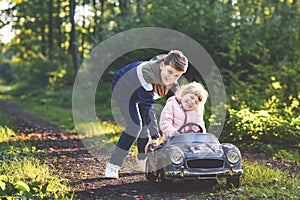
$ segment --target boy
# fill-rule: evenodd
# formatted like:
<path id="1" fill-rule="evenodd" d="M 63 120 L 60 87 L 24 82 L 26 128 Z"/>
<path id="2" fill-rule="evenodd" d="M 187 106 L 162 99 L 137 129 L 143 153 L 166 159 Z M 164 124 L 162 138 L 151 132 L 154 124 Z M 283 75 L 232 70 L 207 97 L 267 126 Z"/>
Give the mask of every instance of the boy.
<path id="1" fill-rule="evenodd" d="M 110 158 L 109 162 L 106 167 L 105 173 L 105 177 L 110 178 L 119 178 L 119 170 L 123 163 L 125 158 L 128 154 L 133 143 L 137 140 L 139 165 L 144 169 L 146 155 L 145 154 L 145 146 L 151 144 L 157 144 L 159 136 L 160 137 L 154 108 L 155 100 L 162 97 L 166 96 L 171 87 L 188 68 L 188 60 L 181 51 L 173 50 L 166 55 L 157 57 L 149 61 L 141 62 L 136 62 L 128 65 L 119 70 L 114 76 L 112 83 L 113 94 L 112 95 L 116 101 L 125 120 L 126 126 L 120 137 L 116 147 Z M 148 142 L 148 131 L 142 131 L 142 126 L 149 130 L 152 140 Z"/>

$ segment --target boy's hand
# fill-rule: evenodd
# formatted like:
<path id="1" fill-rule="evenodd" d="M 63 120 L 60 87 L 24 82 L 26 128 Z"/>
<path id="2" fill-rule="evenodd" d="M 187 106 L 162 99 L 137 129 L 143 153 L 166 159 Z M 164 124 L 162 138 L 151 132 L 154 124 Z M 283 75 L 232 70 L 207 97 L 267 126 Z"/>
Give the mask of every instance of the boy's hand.
<path id="1" fill-rule="evenodd" d="M 159 142 L 159 138 L 155 139 L 153 139 L 146 144 L 145 149 L 145 153 L 149 152 L 148 151 L 148 149 L 150 145 L 154 146 L 158 146 Z"/>

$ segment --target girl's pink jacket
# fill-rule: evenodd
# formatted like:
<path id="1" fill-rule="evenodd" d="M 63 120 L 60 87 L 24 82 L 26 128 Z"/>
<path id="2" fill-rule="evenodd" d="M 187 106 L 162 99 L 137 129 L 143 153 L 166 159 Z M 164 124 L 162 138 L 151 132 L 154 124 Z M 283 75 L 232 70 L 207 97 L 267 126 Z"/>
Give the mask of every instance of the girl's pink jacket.
<path id="1" fill-rule="evenodd" d="M 159 125 L 163 135 L 163 139 L 169 138 L 169 137 L 173 136 L 176 131 L 184 124 L 188 122 L 193 122 L 198 124 L 203 128 L 203 132 L 206 132 L 205 123 L 203 119 L 203 109 L 199 109 L 202 111 L 195 111 L 197 110 L 189 111 L 184 111 L 179 102 L 177 101 L 175 96 L 171 96 L 167 101 L 166 104 L 163 109 L 160 116 L 160 121 Z"/>

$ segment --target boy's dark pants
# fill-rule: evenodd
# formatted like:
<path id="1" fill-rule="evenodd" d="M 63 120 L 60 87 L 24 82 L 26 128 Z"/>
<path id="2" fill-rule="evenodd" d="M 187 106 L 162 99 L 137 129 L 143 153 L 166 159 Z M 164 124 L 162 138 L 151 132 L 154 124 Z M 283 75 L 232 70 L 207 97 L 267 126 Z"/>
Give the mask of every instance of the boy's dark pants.
<path id="1" fill-rule="evenodd" d="M 128 97 L 128 93 L 121 90 L 119 92 L 116 87 L 114 92 L 119 95 L 113 95 L 124 118 L 126 125 L 125 129 L 122 133 L 120 137 L 116 147 L 110 158 L 110 163 L 120 166 L 122 166 L 124 162 L 125 158 L 128 154 L 132 145 L 137 141 L 138 151 L 138 159 L 143 159 L 146 157 L 144 149 L 149 139 L 149 135 L 148 130 L 145 126 L 143 129 L 143 122 L 139 110 L 138 102 L 134 101 L 136 98 Z"/>

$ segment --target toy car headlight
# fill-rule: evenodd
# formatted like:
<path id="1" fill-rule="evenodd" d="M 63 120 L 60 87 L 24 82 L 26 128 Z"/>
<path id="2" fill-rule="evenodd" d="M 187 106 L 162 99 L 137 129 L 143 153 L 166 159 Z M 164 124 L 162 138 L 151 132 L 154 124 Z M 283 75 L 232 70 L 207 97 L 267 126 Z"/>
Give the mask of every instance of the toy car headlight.
<path id="1" fill-rule="evenodd" d="M 238 152 L 234 150 L 230 150 L 226 155 L 229 162 L 233 164 L 235 164 L 239 162 L 240 160 L 240 156 Z"/>
<path id="2" fill-rule="evenodd" d="M 174 149 L 170 154 L 170 160 L 173 164 L 178 165 L 183 163 L 184 157 L 183 153 L 178 149 Z"/>

